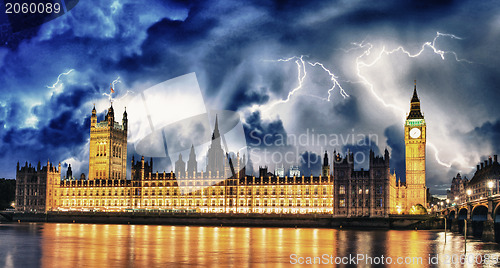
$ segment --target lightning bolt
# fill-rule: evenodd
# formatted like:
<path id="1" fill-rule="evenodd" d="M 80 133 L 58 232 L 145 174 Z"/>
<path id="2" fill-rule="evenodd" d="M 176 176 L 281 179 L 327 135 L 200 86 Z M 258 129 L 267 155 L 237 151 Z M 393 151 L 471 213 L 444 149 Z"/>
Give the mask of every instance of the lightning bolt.
<path id="1" fill-rule="evenodd" d="M 133 93 L 135 92 L 131 90 L 127 90 L 125 95 L 124 95 L 117 99 L 118 100 L 120 100 L 126 97 L 126 95 L 127 97 L 129 93 Z"/>
<path id="2" fill-rule="evenodd" d="M 134 93 L 135 92 L 131 90 L 127 90 L 125 94 L 124 95 L 119 97 L 120 98 L 116 98 L 113 100 L 119 101 L 127 97 L 130 93 Z M 122 83 L 121 79 L 120 81 L 120 76 L 119 76 L 111 83 L 111 87 L 114 88 L 115 88 L 115 85 L 119 83 Z M 109 98 L 110 102 L 113 101 L 112 94 L 110 93 L 102 93 L 102 95 L 107 96 Z"/>
<path id="3" fill-rule="evenodd" d="M 334 90 L 336 86 L 338 86 L 340 91 L 341 96 L 345 98 L 349 97 L 349 96 L 338 81 L 338 77 L 335 75 L 321 63 L 319 62 L 314 62 L 316 63 L 307 62 L 312 66 L 320 66 L 324 71 L 328 73 L 330 77 L 333 84 L 332 86 L 328 91 L 328 96 L 327 101 L 330 101 L 332 91 Z"/>
<path id="4" fill-rule="evenodd" d="M 404 112 L 404 110 L 397 106 L 392 104 L 387 104 L 375 91 L 373 84 L 369 82 L 367 78 L 361 74 L 361 69 L 366 67 L 370 67 L 374 65 L 385 55 L 387 56 L 397 52 L 401 52 L 411 58 L 415 58 L 419 56 L 424 52 L 426 48 L 430 48 L 435 54 L 439 55 L 442 60 L 445 60 L 445 54 L 452 54 L 457 62 L 461 62 L 472 63 L 472 62 L 465 59 L 460 59 L 456 53 L 452 51 L 447 51 L 441 50 L 436 47 L 436 42 L 439 37 L 449 37 L 453 39 L 459 39 L 459 40 L 463 39 L 452 34 L 448 34 L 437 32 L 435 37 L 433 38 L 432 42 L 425 42 L 421 47 L 419 51 L 413 54 L 407 50 L 402 46 L 396 48 L 388 51 L 384 45 L 381 50 L 375 58 L 369 63 L 367 63 L 362 59 L 370 55 L 374 46 L 370 43 L 365 43 L 364 41 L 360 43 L 351 43 L 355 46 L 362 49 L 365 49 L 362 54 L 356 57 L 356 72 L 357 76 L 361 79 L 361 82 L 365 84 L 376 98 L 379 101 L 386 107 L 389 107 L 395 109 L 399 112 Z M 343 51 L 350 52 L 351 49 Z"/>
<path id="5" fill-rule="evenodd" d="M 112 87 L 114 88 L 117 83 L 121 83 L 120 76 L 118 76 L 112 83 Z"/>
<path id="6" fill-rule="evenodd" d="M 389 51 L 385 46 L 376 54 L 374 59 L 367 63 L 365 59 L 373 53 L 374 45 L 364 40 L 360 43 L 352 43 L 354 47 L 347 49 L 341 49 L 346 53 L 361 49 L 362 53 L 355 58 L 356 74 L 360 81 L 347 81 L 353 83 L 360 83 L 364 84 L 378 101 L 386 107 L 396 110 L 399 113 L 403 113 L 406 111 L 397 105 L 388 103 L 381 97 L 377 93 L 374 86 L 362 73 L 362 69 L 372 67 L 384 57 L 399 52 L 411 58 L 419 57 L 427 49 L 431 49 L 433 53 L 437 54 L 442 60 L 446 60 L 446 55 L 453 55 L 453 58 L 458 62 L 472 63 L 471 61 L 459 58 L 457 54 L 453 51 L 448 51 L 437 48 L 436 42 L 441 37 L 445 37 L 453 39 L 462 40 L 462 38 L 452 34 L 437 32 L 432 41 L 424 42 L 416 53 L 412 53 L 401 45 Z M 298 86 L 291 90 L 288 94 L 286 99 L 282 99 L 269 104 L 264 110 L 268 110 L 276 105 L 286 103 L 290 100 L 293 95 L 303 87 L 304 81 L 307 75 L 305 56 L 303 55 L 299 57 L 297 56 L 275 60 L 266 60 L 277 62 L 287 62 L 294 61 L 297 66 L 297 74 Z M 334 89 L 338 86 L 341 96 L 344 98 L 350 97 L 339 82 L 337 76 L 320 62 L 307 62 L 310 66 L 314 67 L 318 66 L 328 73 L 332 82 L 332 86 L 328 91 L 328 98 L 319 98 L 326 101 L 330 101 Z M 434 150 L 436 160 L 438 164 L 451 168 L 451 164 L 441 161 L 439 157 L 439 152 L 434 144 L 428 143 L 430 147 Z M 318 98 L 317 96 L 305 94 L 309 96 Z M 257 109 L 256 104 L 251 109 Z"/>
<path id="7" fill-rule="evenodd" d="M 111 84 L 113 89 L 114 87 L 115 89 L 115 85 L 118 83 L 121 83 L 120 76 L 118 76 Z M 108 97 L 110 102 L 112 102 L 113 98 L 112 100 L 112 93 L 103 93 L 102 95 L 106 96 Z M 128 95 L 128 90 L 127 93 Z"/>
<path id="8" fill-rule="evenodd" d="M 437 147 L 433 144 L 429 142 L 426 143 L 433 149 L 435 154 L 434 155 L 436 160 L 439 164 L 449 168 L 451 167 L 451 164 L 447 163 L 444 162 L 439 159 L 439 157 L 438 152 L 439 154 Z"/>
<path id="9" fill-rule="evenodd" d="M 341 95 L 344 98 L 350 97 L 338 81 L 338 78 L 332 71 L 325 67 L 323 63 L 317 62 L 310 62 L 304 60 L 305 55 L 299 56 L 295 56 L 287 58 L 275 60 L 266 60 L 264 61 L 277 62 L 287 62 L 294 61 L 297 66 L 297 74 L 298 86 L 294 88 L 290 91 L 285 99 L 281 99 L 276 101 L 272 103 L 267 104 L 268 106 L 263 110 L 268 110 L 276 105 L 285 103 L 289 102 L 292 96 L 301 89 L 303 88 L 304 81 L 307 75 L 306 65 L 310 65 L 312 67 L 316 67 L 318 66 L 328 74 L 332 82 L 332 86 L 327 92 L 329 97 L 325 98 L 320 97 L 310 94 L 305 93 L 302 95 L 305 95 L 327 101 L 331 100 L 332 93 L 335 88 L 338 87 Z"/>
<path id="10" fill-rule="evenodd" d="M 70 73 L 74 71 L 74 69 L 70 69 L 70 70 L 64 73 L 59 74 L 57 78 L 57 81 L 51 86 L 45 86 L 48 88 L 52 89 L 56 89 L 56 88 L 61 81 L 61 78 L 64 74 L 65 76 L 70 74 Z"/>
<path id="11" fill-rule="evenodd" d="M 386 46 L 383 46 L 379 53 L 376 55 L 375 59 L 368 63 L 362 60 L 371 54 L 374 47 L 371 43 L 365 43 L 365 41 L 358 43 L 352 43 L 355 47 L 364 50 L 356 59 L 356 74 L 361 83 L 365 84 L 378 101 L 382 103 L 386 107 L 392 108 L 400 112 L 404 112 L 406 111 L 393 104 L 386 103 L 376 92 L 373 84 L 369 82 L 367 78 L 361 74 L 361 69 L 363 68 L 370 67 L 376 64 L 384 56 L 388 56 L 394 53 L 400 52 L 411 58 L 419 57 L 428 47 L 443 60 L 445 60 L 445 55 L 449 54 L 453 55 L 455 60 L 458 62 L 473 63 L 469 60 L 459 58 L 455 52 L 437 49 L 436 42 L 440 37 L 446 37 L 461 40 L 461 38 L 452 34 L 449 34 L 437 32 L 433 40 L 423 43 L 419 51 L 415 53 L 410 52 L 402 46 L 396 48 L 391 50 L 386 50 Z M 433 149 L 435 153 L 434 155 L 437 163 L 446 167 L 451 167 L 451 163 L 446 163 L 440 160 L 438 151 L 435 145 L 428 142 L 427 144 Z M 347 49 L 349 50 L 343 50 L 347 53 L 354 49 Z"/>
<path id="12" fill-rule="evenodd" d="M 275 105 L 280 103 L 284 103 L 288 102 L 293 95 L 299 90 L 302 88 L 303 82 L 307 74 L 305 67 L 305 64 L 303 58 L 305 56 L 300 56 L 299 58 L 295 57 L 293 57 L 286 59 L 280 59 L 276 61 L 281 62 L 286 62 L 291 60 L 296 59 L 295 62 L 297 66 L 297 71 L 298 81 L 299 85 L 288 93 L 287 98 L 284 100 L 280 100 L 273 105 L 271 105 L 271 107 Z"/>

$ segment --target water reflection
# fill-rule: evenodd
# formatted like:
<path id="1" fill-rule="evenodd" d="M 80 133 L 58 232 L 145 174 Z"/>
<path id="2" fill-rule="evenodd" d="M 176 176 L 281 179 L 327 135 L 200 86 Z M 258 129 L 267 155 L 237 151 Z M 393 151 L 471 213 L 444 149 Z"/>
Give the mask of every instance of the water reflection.
<path id="1" fill-rule="evenodd" d="M 449 267 L 445 262 L 445 254 L 458 256 L 465 251 L 463 236 L 448 233 L 446 245 L 444 241 L 444 233 L 431 231 L 393 231 L 379 230 L 371 231 L 321 229 L 265 228 L 209 227 L 156 226 L 140 225 L 66 224 L 0 224 L 0 267 L 78 267 L 82 266 L 99 267 L 154 267 L 177 266 L 216 266 L 220 267 L 243 266 L 260 266 L 283 267 L 291 265 L 291 254 L 297 260 L 302 256 L 305 263 L 310 256 L 312 261 L 335 261 L 335 257 L 346 257 L 350 255 L 362 254 L 366 258 L 383 258 L 391 257 L 394 264 L 398 257 L 417 258 L 411 266 L 429 266 L 429 256 L 440 255 L 440 266 Z M 485 243 L 470 240 L 467 244 L 467 253 L 477 255 L 491 254 L 500 259 L 500 246 L 495 243 Z M 455 265 L 461 267 L 472 267 L 476 265 Z"/>

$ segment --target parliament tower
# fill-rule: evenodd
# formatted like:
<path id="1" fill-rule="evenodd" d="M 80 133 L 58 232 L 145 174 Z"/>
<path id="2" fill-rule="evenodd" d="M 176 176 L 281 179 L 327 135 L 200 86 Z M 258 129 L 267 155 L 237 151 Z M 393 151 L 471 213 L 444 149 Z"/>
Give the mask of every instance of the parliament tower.
<path id="1" fill-rule="evenodd" d="M 126 179 L 127 149 L 127 132 L 128 122 L 126 110 L 123 114 L 122 125 L 115 121 L 114 110 L 111 104 L 109 108 L 104 121 L 98 123 L 95 106 L 92 111 L 90 133 L 89 170 L 88 178 L 91 180 L 96 179 L 101 179 L 106 180 L 111 179 L 115 180 L 122 179 Z"/>
<path id="2" fill-rule="evenodd" d="M 419 204 L 426 207 L 426 187 L 425 178 L 426 166 L 425 162 L 426 144 L 426 125 L 424 117 L 420 109 L 420 102 L 417 93 L 415 80 L 413 95 L 411 100 L 410 111 L 405 122 L 405 148 L 406 170 L 406 181 L 407 191 L 406 200 L 407 208 L 410 209 L 415 205 Z"/>

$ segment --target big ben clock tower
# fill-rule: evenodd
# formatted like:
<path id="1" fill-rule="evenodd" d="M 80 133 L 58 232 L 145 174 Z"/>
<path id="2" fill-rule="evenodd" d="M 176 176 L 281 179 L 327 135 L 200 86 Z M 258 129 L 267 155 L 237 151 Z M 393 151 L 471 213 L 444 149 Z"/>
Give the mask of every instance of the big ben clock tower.
<path id="1" fill-rule="evenodd" d="M 420 102 L 417 93 L 415 80 L 415 85 L 409 113 L 405 122 L 405 147 L 406 169 L 406 182 L 407 192 L 406 199 L 407 210 L 411 213 L 415 205 L 419 204 L 426 207 L 426 191 L 425 176 L 426 166 L 425 162 L 426 144 L 426 123 L 420 109 Z"/>

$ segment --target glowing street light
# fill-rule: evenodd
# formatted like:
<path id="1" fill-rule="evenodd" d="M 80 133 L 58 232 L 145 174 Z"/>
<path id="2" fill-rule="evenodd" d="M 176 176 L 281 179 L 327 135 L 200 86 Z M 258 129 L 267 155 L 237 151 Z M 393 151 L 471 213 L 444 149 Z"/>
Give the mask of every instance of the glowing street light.
<path id="1" fill-rule="evenodd" d="M 470 197 L 472 193 L 471 189 L 468 189 L 467 192 L 468 197 L 468 201 L 470 201 Z"/>
<path id="2" fill-rule="evenodd" d="M 446 199 L 446 203 L 448 207 L 449 205 L 450 200 L 448 199 Z"/>
<path id="3" fill-rule="evenodd" d="M 492 191 L 494 184 L 494 182 L 490 180 L 491 181 L 488 181 L 487 185 L 488 185 L 490 196 L 492 195 Z"/>

